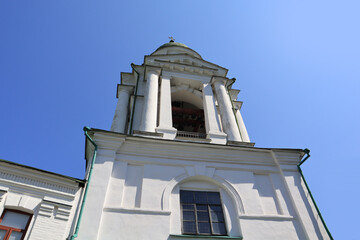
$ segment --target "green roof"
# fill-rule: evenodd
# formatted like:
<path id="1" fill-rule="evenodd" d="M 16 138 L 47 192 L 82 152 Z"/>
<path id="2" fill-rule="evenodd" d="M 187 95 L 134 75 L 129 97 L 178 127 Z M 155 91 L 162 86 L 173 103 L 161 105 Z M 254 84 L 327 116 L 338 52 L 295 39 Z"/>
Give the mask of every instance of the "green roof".
<path id="1" fill-rule="evenodd" d="M 166 43 L 160 46 L 157 50 L 158 50 L 165 47 L 172 47 L 174 46 L 187 48 L 191 49 L 189 47 L 182 43 L 174 42 L 170 42 Z"/>
<path id="2" fill-rule="evenodd" d="M 201 57 L 202 56 L 195 51 L 184 44 L 182 43 L 170 41 L 170 42 L 164 44 L 160 46 L 160 47 L 155 50 L 155 52 L 159 50 L 160 49 L 168 47 L 180 47 L 185 48 L 192 51 L 193 52 L 197 55 L 200 59 Z"/>

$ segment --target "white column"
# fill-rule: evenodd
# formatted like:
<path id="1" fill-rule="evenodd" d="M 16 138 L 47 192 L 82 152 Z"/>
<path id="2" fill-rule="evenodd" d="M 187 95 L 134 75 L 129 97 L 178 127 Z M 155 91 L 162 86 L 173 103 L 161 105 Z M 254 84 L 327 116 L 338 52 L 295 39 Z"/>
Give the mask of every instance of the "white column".
<path id="1" fill-rule="evenodd" d="M 233 111 L 231 102 L 226 90 L 224 81 L 222 80 L 218 80 L 214 82 L 214 84 L 215 90 L 220 111 L 223 127 L 226 134 L 227 132 L 228 140 L 231 141 L 242 141 Z"/>
<path id="2" fill-rule="evenodd" d="M 250 142 L 250 141 L 244 122 L 242 116 L 240 112 L 240 109 L 237 109 L 236 112 L 236 116 L 239 129 L 241 134 L 241 139 L 242 137 L 243 142 Z"/>
<path id="3" fill-rule="evenodd" d="M 163 133 L 163 138 L 168 139 L 175 139 L 177 130 L 173 127 L 172 114 L 171 93 L 170 77 L 168 76 L 162 76 L 161 78 L 160 99 L 159 120 L 159 125 L 156 129 L 156 132 Z"/>
<path id="4" fill-rule="evenodd" d="M 158 81 L 159 75 L 157 71 L 151 70 L 147 72 L 146 76 L 147 82 L 145 92 L 142 119 L 143 123 L 142 121 L 141 131 L 151 132 L 155 132 L 155 130 L 157 122 L 157 112 L 158 90 Z"/>
<path id="5" fill-rule="evenodd" d="M 213 143 L 226 144 L 226 136 L 227 135 L 222 132 L 221 133 L 220 121 L 218 117 L 218 115 L 213 94 L 212 88 L 210 83 L 206 83 L 204 84 L 203 85 L 203 96 L 204 112 L 205 118 L 206 132 Z"/>
<path id="6" fill-rule="evenodd" d="M 132 90 L 133 87 L 129 86 L 119 86 L 118 93 L 118 101 L 115 112 L 111 128 L 111 131 L 122 133 L 126 132 L 125 131 L 126 123 L 128 114 L 129 102 L 130 94 Z"/>

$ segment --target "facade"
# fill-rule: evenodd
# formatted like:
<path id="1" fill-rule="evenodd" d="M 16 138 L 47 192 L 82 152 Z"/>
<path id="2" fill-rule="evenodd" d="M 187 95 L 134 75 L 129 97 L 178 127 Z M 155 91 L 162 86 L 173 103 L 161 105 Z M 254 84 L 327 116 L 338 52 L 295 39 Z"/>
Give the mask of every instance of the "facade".
<path id="1" fill-rule="evenodd" d="M 227 69 L 204 60 L 198 53 L 182 44 L 171 41 L 161 46 L 153 53 L 145 57 L 142 65 L 132 64 L 132 73 L 121 73 L 121 83 L 117 87 L 118 102 L 110 131 L 86 128 L 87 183 L 82 206 L 71 239 L 87 240 L 116 239 L 126 240 L 197 239 L 242 239 L 246 240 L 267 239 L 332 239 L 318 212 L 299 170 L 298 166 L 306 153 L 300 149 L 256 148 L 250 140 L 240 112 L 242 103 L 236 100 L 239 90 L 230 88 L 235 80 L 227 78 Z"/>
<path id="2" fill-rule="evenodd" d="M 84 128 L 86 138 L 85 155 L 87 165 L 85 181 L 6 161 L 0 159 L 0 239 L 34 240 L 41 239 L 64 240 L 137 240 L 230 239 L 256 240 L 271 239 L 301 240 L 332 239 L 302 175 L 300 166 L 309 156 L 309 152 L 300 149 L 258 148 L 250 140 L 240 112 L 242 103 L 236 100 L 240 90 L 232 89 L 235 79 L 227 78 L 227 69 L 204 60 L 198 53 L 183 44 L 170 41 L 145 58 L 142 65 L 132 64 L 132 73 L 121 73 L 121 83 L 117 87 L 118 102 L 110 131 L 90 128 Z"/>
<path id="3" fill-rule="evenodd" d="M 66 239 L 72 230 L 74 217 L 78 211 L 79 201 L 82 192 L 82 188 L 84 181 L 37 169 L 7 161 L 0 160 L 0 240 L 20 240 L 24 239 L 39 240 L 49 239 L 54 240 L 62 240 Z"/>

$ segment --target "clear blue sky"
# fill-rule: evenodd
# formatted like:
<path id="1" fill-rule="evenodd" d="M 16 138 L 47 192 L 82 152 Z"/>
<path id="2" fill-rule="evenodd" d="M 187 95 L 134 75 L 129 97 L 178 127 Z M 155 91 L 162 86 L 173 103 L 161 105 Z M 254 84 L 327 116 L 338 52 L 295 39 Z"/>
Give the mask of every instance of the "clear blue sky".
<path id="1" fill-rule="evenodd" d="M 360 30 L 360 1 L 277 1 L 147 1 L 94 1 L 88 0 L 66 1 L 41 0 L 25 1 L 0 0 L 0 158 L 79 178 L 84 176 L 84 139 L 82 128 L 86 126 L 109 130 L 116 104 L 115 94 L 120 72 L 131 71 L 130 63 L 142 64 L 144 55 L 152 52 L 172 36 L 200 53 L 204 59 L 230 69 L 228 76 L 238 78 L 234 88 L 242 89 L 238 99 L 244 102 L 242 113 L 251 139 L 259 147 L 310 148 L 312 157 L 303 165 L 304 173 L 327 224 L 335 239 L 358 239 L 360 184 L 358 170 L 360 166 L 360 108 Z"/>

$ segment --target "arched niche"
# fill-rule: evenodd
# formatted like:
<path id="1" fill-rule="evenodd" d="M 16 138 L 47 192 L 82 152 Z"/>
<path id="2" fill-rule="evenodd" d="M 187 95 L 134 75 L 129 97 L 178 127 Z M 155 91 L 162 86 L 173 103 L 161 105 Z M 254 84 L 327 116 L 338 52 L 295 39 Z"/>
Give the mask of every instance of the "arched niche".
<path id="1" fill-rule="evenodd" d="M 183 234 L 181 229 L 182 223 L 180 205 L 180 190 L 205 191 L 219 192 L 220 193 L 228 235 L 235 237 L 241 237 L 242 235 L 240 226 L 239 215 L 244 213 L 244 209 L 240 197 L 237 192 L 230 183 L 219 177 L 215 176 L 211 178 L 206 176 L 195 176 L 189 177 L 186 173 L 173 179 L 164 190 L 162 198 L 162 209 L 171 212 L 170 219 L 170 234 Z"/>
<path id="2" fill-rule="evenodd" d="M 172 101 L 172 111 L 173 127 L 179 131 L 186 132 L 199 133 L 205 135 L 206 131 L 205 126 L 205 119 L 203 107 L 203 103 L 202 96 L 201 92 L 195 89 L 189 87 L 185 85 L 180 86 L 172 87 L 172 93 L 171 97 Z"/>

